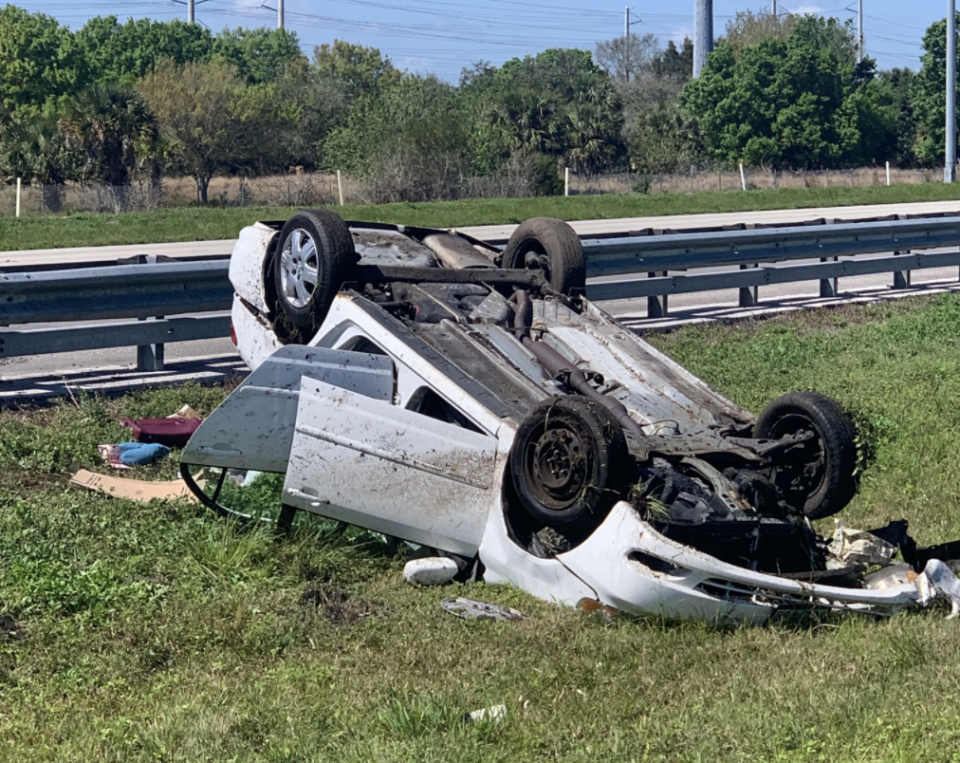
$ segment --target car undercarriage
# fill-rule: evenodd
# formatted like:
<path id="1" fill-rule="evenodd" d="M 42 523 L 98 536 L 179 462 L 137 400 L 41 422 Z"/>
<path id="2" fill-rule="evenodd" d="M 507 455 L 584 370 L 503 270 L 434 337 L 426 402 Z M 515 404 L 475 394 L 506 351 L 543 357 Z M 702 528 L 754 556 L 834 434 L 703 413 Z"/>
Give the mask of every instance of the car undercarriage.
<path id="1" fill-rule="evenodd" d="M 811 522 L 842 512 L 858 490 L 857 434 L 850 418 L 836 401 L 814 391 L 788 392 L 754 417 L 629 331 L 584 297 L 585 270 L 579 241 L 566 224 L 539 218 L 521 225 L 504 252 L 450 232 L 344 223 L 330 213 L 302 213 L 284 224 L 252 226 L 243 233 L 230 265 L 235 288 L 234 324 L 252 374 L 200 428 L 184 453 L 181 473 L 202 501 L 223 514 L 237 516 L 218 501 L 223 474 L 212 494 L 199 487 L 196 468 L 271 471 L 285 474 L 283 525 L 299 511 L 313 512 L 430 548 L 455 559 L 465 575 L 514 584 L 538 596 L 574 604 L 584 598 L 631 611 L 682 617 L 760 621 L 785 608 L 820 606 L 887 613 L 944 593 L 917 584 L 929 564 L 960 557 L 960 543 L 918 550 L 903 521 L 867 532 L 865 542 L 885 550 L 877 559 L 846 554 L 832 538 L 821 536 Z M 881 588 L 875 573 L 887 569 Z"/>

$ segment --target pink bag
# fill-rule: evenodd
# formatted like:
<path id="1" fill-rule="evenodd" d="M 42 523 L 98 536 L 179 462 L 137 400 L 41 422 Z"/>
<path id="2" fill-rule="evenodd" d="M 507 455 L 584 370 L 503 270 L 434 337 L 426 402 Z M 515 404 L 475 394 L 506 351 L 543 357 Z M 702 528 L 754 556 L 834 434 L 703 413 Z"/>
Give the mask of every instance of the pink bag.
<path id="1" fill-rule="evenodd" d="M 171 447 L 184 447 L 192 435 L 202 423 L 200 418 L 192 418 L 173 417 L 169 418 L 144 418 L 133 421 L 128 418 L 121 419 L 121 423 L 132 429 L 134 439 L 143 443 L 157 443 Z"/>

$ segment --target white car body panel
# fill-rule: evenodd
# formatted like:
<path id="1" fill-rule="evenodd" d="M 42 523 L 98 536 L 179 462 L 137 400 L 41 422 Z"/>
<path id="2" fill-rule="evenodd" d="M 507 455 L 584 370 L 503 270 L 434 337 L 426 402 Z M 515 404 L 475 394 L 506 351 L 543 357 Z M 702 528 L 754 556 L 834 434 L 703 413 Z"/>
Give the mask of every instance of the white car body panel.
<path id="1" fill-rule="evenodd" d="M 489 510 L 500 503 L 498 492 L 493 489 L 492 476 L 497 473 L 496 462 L 507 454 L 497 452 L 497 439 L 337 387 L 311 379 L 302 380 L 299 408 L 284 488 L 285 501 L 294 506 L 418 543 L 470 556 L 477 554 Z"/>

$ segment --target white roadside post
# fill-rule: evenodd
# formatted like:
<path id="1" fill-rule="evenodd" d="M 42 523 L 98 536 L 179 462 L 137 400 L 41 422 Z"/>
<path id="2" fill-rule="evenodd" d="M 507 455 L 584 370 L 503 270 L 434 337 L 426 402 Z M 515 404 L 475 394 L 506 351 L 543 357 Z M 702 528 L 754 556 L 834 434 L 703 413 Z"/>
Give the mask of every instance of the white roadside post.
<path id="1" fill-rule="evenodd" d="M 569 196 L 570 179 L 570 172 L 569 167 L 565 167 L 565 175 L 564 196 L 567 197 Z"/>
<path id="2" fill-rule="evenodd" d="M 890 163 L 888 160 L 886 163 L 886 185 L 889 187 L 891 184 L 891 174 Z"/>
<path id="3" fill-rule="evenodd" d="M 344 198 L 341 172 L 338 168 L 337 173 L 337 180 L 339 196 L 339 203 L 341 207 L 344 206 Z"/>
<path id="4" fill-rule="evenodd" d="M 16 203 L 15 216 L 19 219 L 21 212 L 21 203 L 22 183 L 22 179 L 18 177 L 16 181 Z"/>
<path id="5" fill-rule="evenodd" d="M 739 167 L 741 179 L 742 188 L 743 192 L 747 190 L 747 185 L 744 167 L 743 163 L 740 163 Z"/>

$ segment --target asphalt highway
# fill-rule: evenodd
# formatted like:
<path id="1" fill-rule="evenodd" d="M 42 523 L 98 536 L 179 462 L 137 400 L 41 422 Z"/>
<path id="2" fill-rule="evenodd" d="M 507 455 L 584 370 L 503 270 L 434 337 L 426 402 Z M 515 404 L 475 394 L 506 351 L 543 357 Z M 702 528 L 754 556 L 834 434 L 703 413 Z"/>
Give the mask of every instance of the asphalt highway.
<path id="1" fill-rule="evenodd" d="M 243 370 L 230 339 L 166 344 L 167 373 L 158 375 L 135 373 L 136 349 L 132 347 L 97 350 L 61 355 L 44 355 L 0 360 L 0 400 L 60 393 L 71 383 L 107 391 L 166 381 L 214 378 Z M 817 281 L 767 286 L 760 289 L 760 303 L 756 308 L 739 309 L 737 289 L 670 296 L 668 319 L 652 321 L 646 317 L 647 299 L 609 301 L 601 306 L 636 329 L 668 327 L 682 321 L 743 317 L 787 309 L 801 309 L 843 302 L 871 300 L 891 297 L 892 273 L 841 279 L 837 299 L 821 300 Z M 855 220 L 896 215 L 911 215 L 949 212 L 960 213 L 960 201 L 931 203 L 734 213 L 583 221 L 571 223 L 581 236 L 605 233 L 627 233 L 646 229 L 675 230 L 721 226 L 739 223 L 756 224 L 792 223 L 820 219 Z M 230 254 L 234 240 L 7 252 L 0 252 L 0 272 L 25 266 L 107 262 L 142 254 L 154 254 L 175 257 L 204 257 Z M 938 268 L 912 274 L 914 290 L 895 295 L 959 288 L 957 268 Z M 463 232 L 483 240 L 502 241 L 509 237 L 515 225 L 462 228 Z"/>

